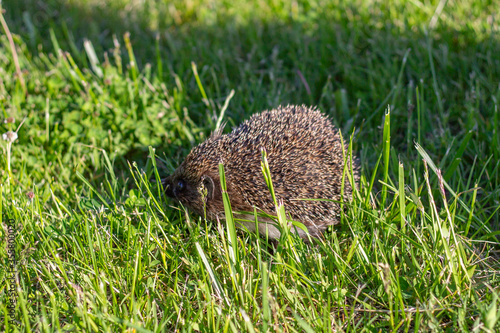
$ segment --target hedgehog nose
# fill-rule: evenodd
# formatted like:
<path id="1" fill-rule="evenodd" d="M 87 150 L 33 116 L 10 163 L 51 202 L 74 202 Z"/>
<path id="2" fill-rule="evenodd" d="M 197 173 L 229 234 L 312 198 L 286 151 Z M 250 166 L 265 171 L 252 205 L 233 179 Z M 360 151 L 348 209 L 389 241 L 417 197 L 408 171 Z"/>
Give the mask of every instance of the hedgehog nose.
<path id="1" fill-rule="evenodd" d="M 165 193 L 168 197 L 173 198 L 175 197 L 175 194 L 171 187 L 172 186 L 167 185 L 166 190 L 165 188 Z"/>
<path id="2" fill-rule="evenodd" d="M 170 177 L 168 176 L 163 179 L 162 180 L 162 184 L 165 190 L 165 194 L 169 197 L 174 198 L 175 196 L 175 194 L 171 185 Z"/>
<path id="3" fill-rule="evenodd" d="M 176 194 L 172 187 L 168 183 L 165 188 L 165 193 L 168 197 L 173 198 L 177 197 L 176 196 Z"/>

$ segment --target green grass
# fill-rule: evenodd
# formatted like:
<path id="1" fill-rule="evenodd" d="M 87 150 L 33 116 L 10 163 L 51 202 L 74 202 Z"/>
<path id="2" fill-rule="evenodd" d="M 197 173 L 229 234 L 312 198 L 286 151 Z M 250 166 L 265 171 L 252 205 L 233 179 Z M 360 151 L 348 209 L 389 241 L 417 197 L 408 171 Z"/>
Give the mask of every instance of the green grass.
<path id="1" fill-rule="evenodd" d="M 6 219 L 15 218 L 18 283 L 14 318 L 8 316 L 8 271 L 0 270 L 0 331 L 15 332 L 87 331 L 250 332 L 254 331 L 327 332 L 499 331 L 500 131 L 500 34 L 496 1 L 246 1 L 165 1 L 3 0 L 4 17 L 13 39 L 0 27 L 0 107 L 4 118 L 13 117 L 16 123 L 1 123 L 2 133 L 17 130 L 18 139 L 10 144 L 2 140 L 0 186 L 2 219 L 0 257 L 3 267 L 8 267 Z M 318 105 L 353 143 L 351 147 L 362 163 L 362 182 L 340 224 L 325 235 L 325 240 L 307 244 L 286 231 L 276 247 L 252 234 L 234 230 L 233 220 L 211 222 L 187 213 L 161 195 L 160 177 L 172 171 L 195 144 L 202 141 L 225 120 L 228 130 L 256 112 L 290 103 Z M 284 208 L 276 200 L 278 220 L 284 225 Z M 263 158 L 263 176 L 270 185 L 273 180 Z"/>

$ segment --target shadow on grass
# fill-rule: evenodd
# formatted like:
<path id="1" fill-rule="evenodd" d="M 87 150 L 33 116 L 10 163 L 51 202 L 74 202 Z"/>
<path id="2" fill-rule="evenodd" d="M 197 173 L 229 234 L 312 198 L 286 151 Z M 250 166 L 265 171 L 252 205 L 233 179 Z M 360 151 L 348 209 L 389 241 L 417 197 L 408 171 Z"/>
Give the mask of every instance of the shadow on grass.
<path id="1" fill-rule="evenodd" d="M 428 20 L 423 11 L 407 9 L 405 4 L 369 8 L 332 4 L 327 8 L 313 8 L 302 3 L 295 16 L 293 8 L 271 8 L 264 5 L 254 10 L 243 5 L 240 13 L 230 5 L 175 2 L 150 5 L 124 1 L 106 2 L 81 5 L 78 1 L 7 0 L 3 2 L 12 31 L 21 35 L 34 54 L 42 44 L 45 53 L 55 50 L 49 33 L 52 28 L 61 49 L 71 52 L 81 66 L 90 67 L 82 44 L 89 38 L 102 62 L 104 52 L 112 53 L 114 35 L 122 45 L 123 57 L 127 57 L 122 38 L 125 32 L 130 32 L 135 55 L 140 69 L 150 62 L 156 69 L 158 65 L 156 47 L 158 37 L 163 68 L 161 80 L 173 83 L 172 73 L 179 75 L 190 89 L 196 87 L 190 63 L 197 63 L 206 90 L 221 99 L 233 88 L 238 90 L 238 109 L 232 116 L 239 120 L 244 116 L 283 103 L 298 103 L 319 104 L 346 130 L 363 125 L 369 133 L 380 124 L 385 105 L 391 104 L 395 115 L 405 126 L 409 103 L 415 102 L 414 89 L 423 82 L 428 111 L 440 117 L 425 119 L 434 132 L 448 128 L 455 134 L 471 128 L 473 123 L 462 123 L 465 108 L 463 99 L 479 99 L 479 110 L 483 117 L 491 116 L 491 96 L 498 96 L 498 83 L 500 79 L 500 46 L 497 32 L 493 31 L 493 4 L 485 5 L 480 10 L 489 9 L 491 13 L 475 13 L 472 5 L 470 23 L 483 19 L 492 21 L 479 26 L 467 25 L 457 30 L 455 21 L 438 23 L 428 39 L 421 28 Z M 409 19 L 423 23 L 411 27 Z M 406 129 L 401 128 L 402 138 L 406 136 Z M 407 63 L 403 64 L 404 55 L 408 52 Z M 434 78 L 431 64 L 436 68 Z M 372 139 L 372 134 L 361 138 Z M 270 13 L 262 12 L 267 7 Z"/>

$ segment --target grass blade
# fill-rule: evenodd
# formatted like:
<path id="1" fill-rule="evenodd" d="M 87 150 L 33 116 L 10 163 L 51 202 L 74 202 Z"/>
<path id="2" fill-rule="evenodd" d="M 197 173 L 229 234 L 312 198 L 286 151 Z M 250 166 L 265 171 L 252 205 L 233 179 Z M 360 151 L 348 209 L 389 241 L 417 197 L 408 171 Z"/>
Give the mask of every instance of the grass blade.
<path id="1" fill-rule="evenodd" d="M 239 254 L 237 242 L 235 223 L 229 198 L 227 191 L 227 187 L 225 177 L 224 167 L 221 162 L 219 165 L 219 170 L 220 182 L 222 191 L 222 195 L 224 207 L 226 224 L 229 243 L 229 251 L 233 266 L 238 268 L 239 258 Z"/>
<path id="2" fill-rule="evenodd" d="M 388 107 L 385 114 L 384 118 L 383 135 L 383 143 L 382 147 L 383 151 L 384 166 L 383 173 L 383 182 L 387 184 L 389 169 L 390 145 L 390 107 Z M 381 208 L 385 207 L 387 195 L 387 186 L 382 186 L 382 193 Z"/>

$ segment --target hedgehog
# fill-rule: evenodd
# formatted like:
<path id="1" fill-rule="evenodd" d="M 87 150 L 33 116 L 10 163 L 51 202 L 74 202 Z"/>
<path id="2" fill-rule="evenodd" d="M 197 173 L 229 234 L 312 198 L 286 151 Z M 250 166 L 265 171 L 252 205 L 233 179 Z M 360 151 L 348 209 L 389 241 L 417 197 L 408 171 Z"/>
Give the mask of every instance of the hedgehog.
<path id="1" fill-rule="evenodd" d="M 319 238 L 328 227 L 339 223 L 341 211 L 340 204 L 342 194 L 341 188 L 344 169 L 344 155 L 352 166 L 355 184 L 359 178 L 359 161 L 354 157 L 351 163 L 347 149 L 347 143 L 343 147 L 339 131 L 326 116 L 314 107 L 289 105 L 255 114 L 228 134 L 222 134 L 222 129 L 214 132 L 208 139 L 192 149 L 185 159 L 172 174 L 163 179 L 166 194 L 200 216 L 206 216 L 210 221 L 225 217 L 218 166 L 221 162 L 224 166 L 227 191 L 234 212 L 254 212 L 254 207 L 266 214 L 275 216 L 276 208 L 263 176 L 261 164 L 263 148 L 266 153 L 276 198 L 283 203 L 289 219 L 303 224 L 311 236 Z M 280 231 L 269 217 L 259 218 L 256 226 L 254 214 L 250 213 L 235 216 L 244 227 L 253 232 L 257 229 L 260 234 L 275 240 L 280 237 Z M 351 198 L 354 184 L 350 184 L 349 177 L 344 176 L 344 200 Z M 299 236 L 307 240 L 307 233 L 300 228 L 292 228 L 292 232 L 297 232 Z M 303 200 L 305 199 L 326 199 L 324 200 Z"/>

